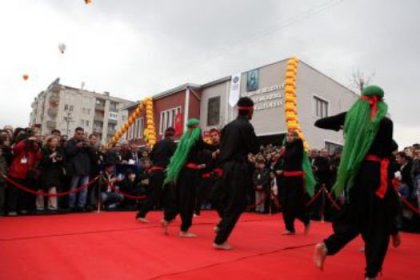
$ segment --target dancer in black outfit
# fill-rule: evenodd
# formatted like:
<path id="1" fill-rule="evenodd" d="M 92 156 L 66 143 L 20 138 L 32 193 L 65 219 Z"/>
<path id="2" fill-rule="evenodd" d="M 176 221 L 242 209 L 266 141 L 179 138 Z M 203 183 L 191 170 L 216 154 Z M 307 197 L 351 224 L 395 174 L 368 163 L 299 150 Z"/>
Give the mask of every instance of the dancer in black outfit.
<path id="1" fill-rule="evenodd" d="M 152 210 L 155 205 L 162 200 L 163 189 L 163 185 L 165 174 L 165 170 L 168 164 L 170 159 L 174 153 L 176 149 L 176 145 L 174 141 L 175 129 L 170 127 L 165 130 L 165 138 L 156 143 L 153 148 L 150 155 L 153 165 L 149 170 L 150 178 L 150 184 L 147 198 L 145 200 L 140 210 L 136 216 L 137 220 L 143 223 L 149 223 L 149 221 L 146 217 L 147 213 Z"/>
<path id="2" fill-rule="evenodd" d="M 217 185 L 220 204 L 218 205 L 223 208 L 218 212 L 223 216 L 216 229 L 217 234 L 213 244 L 215 249 L 228 250 L 232 247 L 227 244 L 227 240 L 246 205 L 246 200 L 247 190 L 252 189 L 252 184 L 251 173 L 249 169 L 248 158 L 249 153 L 257 153 L 259 149 L 258 141 L 252 125 L 249 121 L 253 115 L 253 101 L 249 98 L 243 97 L 237 102 L 238 110 L 238 117 L 223 128 L 221 135 L 221 140 L 219 160 L 220 167 L 223 169 L 223 175 Z"/>
<path id="3" fill-rule="evenodd" d="M 286 230 L 284 235 L 295 235 L 295 229 L 294 222 L 297 217 L 305 225 L 305 234 L 307 234 L 309 229 L 310 221 L 309 215 L 305 205 L 305 192 L 304 179 L 303 162 L 304 152 L 303 142 L 299 137 L 297 133 L 293 131 L 289 131 L 286 137 L 286 142 L 284 156 L 284 169 L 283 174 L 284 178 L 283 195 L 282 199 L 284 221 Z"/>
<path id="4" fill-rule="evenodd" d="M 315 124 L 319 128 L 338 130 L 344 126 L 345 142 L 336 182 L 332 190 L 337 194 L 345 192 L 346 202 L 333 224 L 334 233 L 322 242 L 316 245 L 314 259 L 316 266 L 322 269 L 326 256 L 334 255 L 360 233 L 365 243 L 365 252 L 366 264 L 365 275 L 366 279 L 376 279 L 377 274 L 381 271 L 383 262 L 387 251 L 390 235 L 394 246 L 399 246 L 400 239 L 396 225 L 396 218 L 398 211 L 397 195 L 391 184 L 388 165 L 393 149 L 393 123 L 387 116 L 387 106 L 383 100 L 383 90 L 376 86 L 370 86 L 364 89 L 361 97 L 348 112 L 318 120 Z"/>

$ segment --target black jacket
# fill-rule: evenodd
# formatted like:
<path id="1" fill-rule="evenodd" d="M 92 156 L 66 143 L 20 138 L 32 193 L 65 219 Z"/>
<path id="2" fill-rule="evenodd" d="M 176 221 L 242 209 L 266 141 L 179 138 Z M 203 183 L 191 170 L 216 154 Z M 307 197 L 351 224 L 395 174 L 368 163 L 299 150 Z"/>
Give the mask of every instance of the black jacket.
<path id="1" fill-rule="evenodd" d="M 238 116 L 236 119 L 228 124 L 222 129 L 221 136 L 219 163 L 220 164 L 231 161 L 247 161 L 247 157 L 249 153 L 257 154 L 259 150 L 259 142 L 252 125 L 249 121 L 245 116 Z"/>
<path id="2" fill-rule="evenodd" d="M 78 176 L 86 176 L 90 175 L 91 171 L 91 156 L 93 152 L 92 148 L 89 146 L 85 146 L 80 148 L 76 146 L 78 141 L 74 138 L 72 138 L 65 143 L 64 150 L 66 158 L 66 171 L 68 175 L 73 176 L 73 175 Z"/>
<path id="3" fill-rule="evenodd" d="M 176 145 L 172 139 L 168 138 L 164 138 L 155 144 L 150 154 L 150 157 L 153 164 L 155 166 L 166 168 L 169 163 L 169 161 L 176 149 Z"/>

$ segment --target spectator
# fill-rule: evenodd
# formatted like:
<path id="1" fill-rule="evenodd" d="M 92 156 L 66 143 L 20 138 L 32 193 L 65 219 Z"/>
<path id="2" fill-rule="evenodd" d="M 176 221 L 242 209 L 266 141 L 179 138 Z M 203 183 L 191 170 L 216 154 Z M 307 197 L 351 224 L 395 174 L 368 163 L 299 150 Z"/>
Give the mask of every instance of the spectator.
<path id="1" fill-rule="evenodd" d="M 17 183 L 28 187 L 33 186 L 33 182 L 37 179 L 38 173 L 36 168 L 38 163 L 42 156 L 40 149 L 41 145 L 38 141 L 40 135 L 28 135 L 22 128 L 22 133 L 18 134 L 20 139 L 13 148 L 13 157 L 9 172 L 9 177 Z M 11 183 L 7 191 L 7 211 L 9 216 L 16 216 L 20 211 L 20 214 L 27 214 L 29 210 L 33 208 L 33 195 L 19 189 L 12 184 Z"/>
<path id="2" fill-rule="evenodd" d="M 124 198 L 121 194 L 117 192 L 119 188 L 117 184 L 119 183 L 119 179 L 115 176 L 113 163 L 106 163 L 104 169 L 103 177 L 104 175 L 104 180 L 100 187 L 101 189 L 101 203 L 107 211 L 108 210 L 115 209 Z"/>
<path id="3" fill-rule="evenodd" d="M 57 129 L 53 129 L 51 132 L 51 135 L 55 136 L 59 138 L 61 137 L 61 131 Z"/>
<path id="4" fill-rule="evenodd" d="M 106 162 L 114 165 L 121 164 L 123 159 L 121 152 L 121 144 L 117 142 L 118 143 L 114 143 L 112 149 L 107 152 L 106 154 L 106 158 L 105 160 Z"/>
<path id="5" fill-rule="evenodd" d="M 270 191 L 270 172 L 265 166 L 265 159 L 261 157 L 256 160 L 256 164 L 255 169 L 253 175 L 253 184 L 255 192 L 255 202 L 256 200 L 255 208 L 256 213 L 265 213 L 268 211 L 267 202 L 269 197 Z"/>
<path id="6" fill-rule="evenodd" d="M 84 129 L 80 127 L 75 129 L 74 137 L 67 141 L 64 147 L 66 158 L 66 169 L 67 175 L 71 176 L 70 190 L 74 191 L 79 187 L 87 185 L 89 181 L 89 176 L 91 172 L 91 153 L 89 143 L 85 137 Z M 72 211 L 85 211 L 85 208 L 87 200 L 87 188 L 83 188 L 79 193 L 71 193 L 69 196 L 69 206 Z"/>
<path id="7" fill-rule="evenodd" d="M 48 137 L 46 141 L 46 146 L 42 150 L 43 157 L 40 164 L 41 176 L 41 186 L 40 191 L 48 192 L 48 193 L 53 195 L 57 193 L 57 189 L 59 189 L 61 179 L 63 164 L 63 156 L 62 151 L 59 150 L 58 146 L 59 142 L 59 138 L 53 135 Z M 58 209 L 57 204 L 57 197 L 51 196 L 48 199 L 48 204 L 47 208 L 51 211 L 55 211 Z M 36 207 L 38 211 L 44 211 L 45 207 L 44 203 L 44 196 L 38 195 L 36 201 Z"/>
<path id="8" fill-rule="evenodd" d="M 413 181 L 411 176 L 412 164 L 411 160 L 407 155 L 405 152 L 398 152 L 396 156 L 396 162 L 400 165 L 399 170 L 396 175 L 397 178 L 400 179 L 401 185 L 400 183 L 399 191 L 402 196 L 408 199 L 412 197 L 413 193 Z"/>
<path id="9" fill-rule="evenodd" d="M 125 193 L 129 195 L 136 196 L 141 196 L 146 194 L 147 187 L 149 182 L 147 173 L 142 174 L 139 178 L 132 169 L 127 169 L 123 180 L 120 184 L 120 190 Z M 137 210 L 139 207 L 140 200 L 128 198 L 124 198 L 120 205 L 123 209 L 130 210 Z M 149 166 L 150 169 L 150 163 Z"/>
<path id="10" fill-rule="evenodd" d="M 413 184 L 415 188 L 415 193 L 417 201 L 417 206 L 420 210 L 420 147 L 418 148 L 416 148 L 413 153 L 414 159 L 413 157 L 412 172 L 412 177 L 414 181 Z"/>

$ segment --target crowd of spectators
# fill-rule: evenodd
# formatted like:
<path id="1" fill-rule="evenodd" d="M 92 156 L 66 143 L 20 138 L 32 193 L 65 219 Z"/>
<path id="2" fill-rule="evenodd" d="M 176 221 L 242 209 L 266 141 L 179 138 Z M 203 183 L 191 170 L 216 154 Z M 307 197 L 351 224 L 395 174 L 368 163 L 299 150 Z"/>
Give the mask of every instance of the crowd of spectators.
<path id="1" fill-rule="evenodd" d="M 148 157 L 149 151 L 127 143 L 117 143 L 110 148 L 98 144 L 97 135 L 87 135 L 81 127 L 77 127 L 72 138 L 63 135 L 57 130 L 52 131 L 51 135 L 45 137 L 41 136 L 36 128 L 17 128 L 5 127 L 0 133 L 0 214 L 11 216 L 39 213 L 66 212 L 82 212 L 97 209 L 98 205 L 105 209 L 119 208 L 124 209 L 135 209 L 140 199 L 134 199 L 146 195 L 149 182 L 147 169 L 152 165 Z M 135 198 L 125 199 L 122 193 Z"/>
<path id="2" fill-rule="evenodd" d="M 149 177 L 148 170 L 153 164 L 149 158 L 150 150 L 124 142 L 115 144 L 110 148 L 99 144 L 96 134 L 87 135 L 82 127 L 78 127 L 70 138 L 54 129 L 49 136 L 41 136 L 36 128 L 14 128 L 7 126 L 0 130 L 0 182 L 0 214 L 9 216 L 24 215 L 28 213 L 63 212 L 82 212 L 96 209 L 100 207 L 104 209 L 137 209 L 142 200 L 140 198 L 148 193 Z M 249 155 L 249 162 L 253 169 L 253 190 L 251 190 L 249 210 L 259 213 L 269 213 L 281 211 L 282 175 L 281 177 L 283 147 L 270 144 L 262 147 L 257 155 Z M 402 202 L 402 219 L 406 225 L 418 220 L 419 215 L 414 212 L 420 208 L 420 145 L 416 144 L 401 151 L 395 151 L 390 167 L 390 173 L 393 178 L 394 186 L 402 198 L 413 207 L 408 207 Z M 340 149 L 331 152 L 325 149 L 317 150 L 310 150 L 309 158 L 318 183 L 315 194 L 324 188 L 329 193 L 333 185 L 340 160 Z M 311 203 L 312 219 L 330 219 L 337 210 L 324 193 Z M 205 209 L 211 208 L 210 201 L 200 201 Z M 29 188 L 29 190 L 24 190 L 16 185 Z M 68 195 L 56 196 L 67 191 Z M 337 205 L 341 204 L 339 199 Z"/>

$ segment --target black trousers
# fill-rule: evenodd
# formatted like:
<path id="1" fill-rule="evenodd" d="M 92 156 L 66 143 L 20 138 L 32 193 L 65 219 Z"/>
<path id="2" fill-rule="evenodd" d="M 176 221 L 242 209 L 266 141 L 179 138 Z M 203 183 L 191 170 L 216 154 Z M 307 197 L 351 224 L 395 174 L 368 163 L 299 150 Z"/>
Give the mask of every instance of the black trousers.
<path id="1" fill-rule="evenodd" d="M 376 277 L 381 270 L 382 266 L 388 247 L 390 234 L 386 229 L 386 225 L 379 226 L 381 222 L 376 225 L 369 226 L 369 225 L 362 226 L 353 224 L 345 218 L 337 218 L 333 225 L 334 233 L 326 239 L 324 241 L 329 255 L 334 255 L 340 251 L 346 245 L 360 234 L 361 234 L 365 244 L 365 252 L 366 266 L 365 273 L 366 277 Z M 345 213 L 340 213 L 340 215 L 345 215 Z M 345 212 L 348 210 L 342 210 Z"/>
<path id="2" fill-rule="evenodd" d="M 333 255 L 340 251 L 343 247 L 358 235 L 361 234 L 365 244 L 365 254 L 366 264 L 365 273 L 366 277 L 376 277 L 381 270 L 388 247 L 390 235 L 398 232 L 396 226 L 396 220 L 399 210 L 398 197 L 390 182 L 388 182 L 387 191 L 383 199 L 379 198 L 375 193 L 379 185 L 379 164 L 364 161 L 355 179 L 354 185 L 350 190 L 349 195 L 349 201 L 343 207 L 334 220 L 333 225 L 334 233 L 324 241 L 328 251 L 328 255 Z"/>
<path id="3" fill-rule="evenodd" d="M 245 209 L 247 201 L 247 194 L 251 188 L 251 181 L 250 173 L 248 169 L 248 165 L 244 162 L 237 162 L 234 161 L 225 163 L 222 168 L 224 172 L 223 176 L 217 184 L 217 191 L 214 193 L 218 193 L 220 197 L 217 199 L 219 200 L 218 211 L 222 218 L 218 225 L 219 229 L 214 241 L 215 243 L 220 245 L 227 241 L 240 216 Z"/>
<path id="4" fill-rule="evenodd" d="M 33 210 L 35 203 L 35 195 L 22 190 L 9 183 L 9 187 L 6 190 L 6 212 L 14 212 L 24 210 Z M 14 181 L 35 191 L 36 187 L 30 180 L 14 178 L 10 178 Z"/>
<path id="5" fill-rule="evenodd" d="M 197 191 L 195 207 L 195 211 L 194 212 L 198 215 L 200 215 L 201 207 L 204 202 L 209 203 L 211 198 L 211 194 L 214 183 L 214 179 L 212 178 L 200 178 L 200 182 Z"/>
<path id="6" fill-rule="evenodd" d="M 147 197 L 144 201 L 141 208 L 137 214 L 137 218 L 138 217 L 144 218 L 147 214 L 149 212 L 153 209 L 154 206 L 162 200 L 163 187 L 164 177 L 164 170 L 156 170 L 151 174 L 150 179 L 150 183 L 149 192 Z"/>
<path id="7" fill-rule="evenodd" d="M 193 215 L 194 211 L 196 196 L 196 189 L 200 181 L 199 172 L 198 170 L 183 168 L 179 176 L 178 180 L 177 185 L 171 185 L 165 186 L 165 198 L 164 215 L 164 219 L 169 222 L 173 220 L 179 213 L 181 217 L 181 231 L 186 232 L 188 231 L 192 224 Z"/>
<path id="8" fill-rule="evenodd" d="M 283 216 L 286 229 L 291 232 L 295 232 L 294 222 L 296 218 L 303 222 L 304 226 L 309 224 L 310 220 L 309 214 L 305 205 L 306 199 L 303 182 L 303 177 L 297 176 L 291 177 L 285 177 L 282 196 Z"/>

